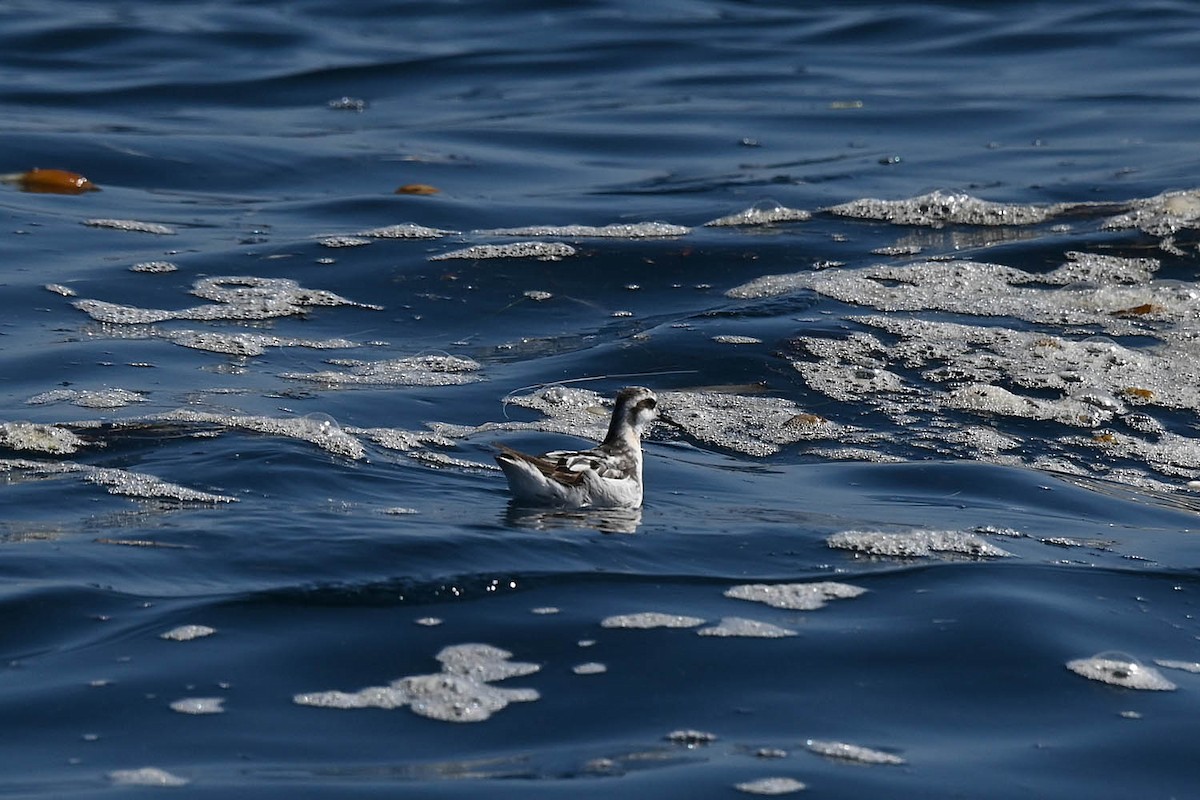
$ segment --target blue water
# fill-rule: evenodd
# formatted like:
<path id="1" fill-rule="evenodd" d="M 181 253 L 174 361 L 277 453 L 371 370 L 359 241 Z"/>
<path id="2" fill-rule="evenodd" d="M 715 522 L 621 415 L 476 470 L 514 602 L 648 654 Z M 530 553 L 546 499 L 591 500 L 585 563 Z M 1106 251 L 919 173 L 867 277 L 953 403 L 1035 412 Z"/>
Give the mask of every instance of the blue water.
<path id="1" fill-rule="evenodd" d="M 1172 255 L 1150 234 L 1103 229 L 1103 208 L 1051 225 L 983 236 L 976 226 L 904 227 L 819 212 L 859 198 L 907 199 L 937 189 L 1013 204 L 1122 202 L 1200 186 L 1195 127 L 1200 10 L 1190 3 L 425 3 L 126 3 L 37 1 L 0 5 L 0 173 L 59 167 L 83 173 L 102 190 L 70 197 L 0 185 L 0 421 L 60 425 L 91 442 L 74 454 L 0 448 L 0 795 L 16 797 L 118 797 L 161 791 L 189 797 L 733 797 L 743 781 L 791 776 L 813 797 L 1160 798 L 1200 795 L 1196 748 L 1200 674 L 1163 666 L 1176 691 L 1131 690 L 1072 675 L 1067 661 L 1117 651 L 1142 662 L 1199 662 L 1196 463 L 1103 449 L 1104 432 L 1043 420 L 841 401 L 804 380 L 804 337 L 842 339 L 868 330 L 862 315 L 1004 326 L 1074 341 L 1106 333 L 1102 326 L 987 319 L 932 310 L 884 312 L 805 291 L 747 301 L 725 293 L 764 274 L 865 267 L 884 259 L 870 251 L 908 238 L 922 243 L 922 258 L 963 257 L 1044 273 L 1073 251 L 1162 260 L 1161 277 L 1185 289 L 1197 278 L 1196 230 L 1180 230 Z M 761 457 L 660 427 L 647 442 L 647 502 L 627 535 L 599 516 L 534 515 L 510 506 L 502 475 L 487 468 L 497 441 L 536 451 L 581 443 L 580 438 L 534 430 L 480 432 L 427 450 L 463 461 L 440 464 L 370 442 L 356 459 L 296 439 L 230 425 L 163 421 L 173 411 L 336 422 L 343 430 L 538 420 L 504 398 L 560 381 L 608 395 L 630 382 L 665 392 L 711 387 L 779 399 L 845 427 Z M 495 684 L 538 692 L 478 723 L 448 723 L 399 709 L 331 709 L 296 704 L 296 694 L 365 688 L 437 671 L 441 648 L 475 641 L 500 647 L 541 670 Z M 194 284 L 213 275 L 288 279 L 356 302 L 272 319 L 99 323 L 72 304 L 81 298 L 170 311 L 202 305 Z M 502 227 L 651 222 L 690 226 L 686 236 L 633 240 L 554 236 L 579 250 L 567 259 L 427 260 L 460 247 L 517 241 L 485 232 Z M 333 386 L 282 377 L 331 369 L 330 359 L 369 361 L 446 353 L 478 360 L 480 381 L 452 386 Z M 857 555 L 827 544 L 840 531 L 973 533 L 1011 557 Z M 770 622 L 798 635 L 776 639 L 699 637 L 694 629 L 605 629 L 605 617 L 646 611 Z M 808 612 L 724 598 L 735 584 L 829 581 L 868 590 Z M 178 346 L 165 336 L 183 330 L 353 342 L 333 350 L 281 345 L 244 357 Z M 238 502 L 192 502 L 112 494 L 86 477 L 93 466 L 134 472 Z M 811 222 L 746 229 L 698 227 L 766 200 L 817 213 Z M 458 233 L 329 249 L 320 240 L 405 222 Z M 106 391 L 140 392 L 142 401 L 112 409 L 28 400 L 51 390 Z M 808 740 L 846 742 L 903 758 L 902 765 L 844 763 L 809 751 Z M 1195 331 L 1195 317 L 1154 322 L 1121 342 L 1148 349 Z M 1197 438 L 1195 409 L 1139 405 L 1185 444 Z M 983 428 L 1020 442 L 993 459 L 947 434 Z M 121 770 L 160 769 L 187 784 L 157 791 L 126 783 Z M 170 225 L 174 236 L 84 226 L 96 218 Z M 185 715 L 169 704 L 191 697 L 223 697 L 223 714 Z M 212 626 L 215 635 L 179 643 L 159 636 L 185 623 Z M 898 362 L 920 404 L 941 389 Z M 690 746 L 667 737 L 692 728 L 717 738 Z M 129 270 L 149 260 L 176 264 L 164 275 Z M 404 184 L 433 185 L 436 195 L 394 194 Z M 758 343 L 720 344 L 717 335 L 753 336 Z"/>

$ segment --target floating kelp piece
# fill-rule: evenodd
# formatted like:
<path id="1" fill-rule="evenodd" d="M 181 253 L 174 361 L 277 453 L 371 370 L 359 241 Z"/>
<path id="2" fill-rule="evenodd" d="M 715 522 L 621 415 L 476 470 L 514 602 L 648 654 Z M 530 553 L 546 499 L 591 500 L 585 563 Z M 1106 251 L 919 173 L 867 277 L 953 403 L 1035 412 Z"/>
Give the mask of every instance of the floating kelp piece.
<path id="1" fill-rule="evenodd" d="M 399 186 L 393 193 L 403 195 L 411 195 L 426 196 L 438 194 L 440 190 L 432 185 L 417 183 L 412 183 Z"/>
<path id="2" fill-rule="evenodd" d="M 26 172 L 0 176 L 0 181 L 17 185 L 22 191 L 32 193 L 74 195 L 101 190 L 98 186 L 82 175 L 71 171 L 49 168 L 35 168 Z"/>

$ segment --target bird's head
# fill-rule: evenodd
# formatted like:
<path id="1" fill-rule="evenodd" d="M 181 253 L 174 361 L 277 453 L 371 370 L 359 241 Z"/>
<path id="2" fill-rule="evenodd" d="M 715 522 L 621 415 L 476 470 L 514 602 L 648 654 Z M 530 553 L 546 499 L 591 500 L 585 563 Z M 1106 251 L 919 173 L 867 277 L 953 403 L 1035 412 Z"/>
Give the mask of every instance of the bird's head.
<path id="1" fill-rule="evenodd" d="M 630 429 L 640 436 L 644 431 L 658 416 L 658 402 L 654 393 L 646 387 L 625 387 L 617 394 L 610 435 L 611 436 L 618 427 Z"/>

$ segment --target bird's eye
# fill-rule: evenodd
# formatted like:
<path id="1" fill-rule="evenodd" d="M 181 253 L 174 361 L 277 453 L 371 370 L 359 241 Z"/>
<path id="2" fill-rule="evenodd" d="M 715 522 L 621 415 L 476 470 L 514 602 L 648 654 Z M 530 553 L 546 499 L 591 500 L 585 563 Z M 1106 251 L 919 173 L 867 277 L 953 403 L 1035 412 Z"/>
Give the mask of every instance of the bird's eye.
<path id="1" fill-rule="evenodd" d="M 642 406 L 649 409 L 655 409 L 657 405 L 657 400 L 653 398 L 649 398 L 641 402 Z"/>

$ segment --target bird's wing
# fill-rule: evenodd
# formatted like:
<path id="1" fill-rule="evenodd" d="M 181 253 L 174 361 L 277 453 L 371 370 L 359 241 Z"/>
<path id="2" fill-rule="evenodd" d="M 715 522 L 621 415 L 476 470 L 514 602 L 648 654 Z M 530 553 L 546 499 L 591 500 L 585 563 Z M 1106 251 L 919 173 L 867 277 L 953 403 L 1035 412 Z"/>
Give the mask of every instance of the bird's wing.
<path id="1" fill-rule="evenodd" d="M 572 486 L 580 484 L 589 470 L 596 471 L 598 455 L 589 451 L 579 452 L 557 451 L 541 456 L 533 456 L 513 449 L 501 444 L 499 458 L 506 458 L 523 462 L 532 466 L 548 479 L 565 485 Z"/>

